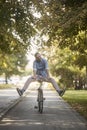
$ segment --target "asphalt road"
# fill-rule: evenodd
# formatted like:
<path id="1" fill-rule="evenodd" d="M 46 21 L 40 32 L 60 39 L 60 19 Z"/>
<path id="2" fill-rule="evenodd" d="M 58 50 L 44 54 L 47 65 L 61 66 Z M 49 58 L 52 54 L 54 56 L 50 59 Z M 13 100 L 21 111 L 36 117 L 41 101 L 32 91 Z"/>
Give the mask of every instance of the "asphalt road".
<path id="1" fill-rule="evenodd" d="M 44 102 L 44 109 L 43 114 L 41 114 L 33 107 L 37 105 L 37 91 L 29 91 L 29 94 L 25 97 L 10 111 L 7 114 L 0 123 L 0 130 L 19 130 L 87 130 L 87 122 L 77 113 L 73 110 L 71 108 L 67 103 L 63 101 L 61 97 L 59 97 L 56 91 L 52 91 L 48 90 L 49 91 L 44 90 L 44 97 L 47 99 Z"/>

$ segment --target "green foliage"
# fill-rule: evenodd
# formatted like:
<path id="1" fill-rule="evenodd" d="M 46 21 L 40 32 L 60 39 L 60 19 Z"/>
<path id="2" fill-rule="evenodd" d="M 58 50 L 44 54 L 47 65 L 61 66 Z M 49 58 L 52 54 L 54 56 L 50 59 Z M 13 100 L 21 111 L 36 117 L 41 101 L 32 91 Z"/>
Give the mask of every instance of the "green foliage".
<path id="1" fill-rule="evenodd" d="M 28 61 L 27 60 L 25 56 L 25 54 L 24 56 L 22 52 L 15 55 L 13 54 L 10 55 L 4 54 L 5 55 L 0 55 L 0 60 L 1 58 L 0 63 L 0 67 L 1 65 L 0 72 L 1 76 L 4 72 L 5 75 L 5 79 L 7 83 L 7 79 L 13 75 L 16 74 L 14 75 L 19 75 L 23 73 L 25 69 L 25 67 Z"/>
<path id="2" fill-rule="evenodd" d="M 0 11 L 1 20 L 0 21 L 1 28 L 0 30 L 3 34 L 4 36 L 4 33 L 10 32 L 12 35 L 13 30 L 22 40 L 20 40 L 26 42 L 30 36 L 32 36 L 35 32 L 35 30 L 31 24 L 33 21 L 33 14 L 32 16 L 31 11 L 29 11 L 27 12 L 28 9 L 26 8 L 30 8 L 28 7 L 32 5 L 29 2 L 21 0 L 21 2 L 17 0 L 13 1 L 8 0 L 3 2 L 2 0 L 0 3 L 1 6 Z"/>
<path id="3" fill-rule="evenodd" d="M 75 62 L 75 64 L 79 66 L 80 68 L 80 69 L 84 67 L 85 66 L 87 66 L 87 55 L 83 54 L 79 54 Z"/>
<path id="4" fill-rule="evenodd" d="M 69 69 L 71 72 L 72 74 L 72 69 L 70 68 L 73 68 L 73 70 L 77 68 L 79 69 L 80 73 L 77 72 L 77 75 L 81 75 L 80 74 L 84 76 L 84 73 L 85 73 L 87 77 L 87 71 L 85 71 L 84 67 L 86 67 L 87 69 L 87 58 L 86 60 L 87 54 L 87 21 L 87 1 L 85 0 L 79 0 L 81 1 L 75 0 L 69 0 L 59 1 L 53 0 L 55 1 L 50 1 L 46 7 L 47 8 L 45 9 L 50 8 L 47 10 L 49 13 L 47 20 L 47 25 L 44 26 L 44 30 L 46 31 L 49 36 L 49 39 L 47 43 L 44 44 L 49 47 L 51 46 L 53 50 L 50 51 L 51 53 L 49 57 L 52 60 L 49 60 L 52 65 L 51 66 L 52 73 L 57 76 L 58 74 L 57 70 L 61 67 L 62 68 Z M 67 48 L 71 50 L 72 51 L 65 51 L 62 49 L 66 48 Z M 60 47 L 62 50 L 60 51 L 62 52 L 58 53 Z M 54 48 L 56 50 L 53 52 Z M 83 68 L 84 70 L 84 72 L 82 72 Z M 44 17 L 43 18 L 44 20 Z"/>
<path id="5" fill-rule="evenodd" d="M 72 87 L 73 87 L 73 78 L 75 74 L 74 73 L 74 72 L 67 68 L 60 68 L 56 71 L 57 75 L 61 76 L 60 77 L 59 81 L 60 85 L 67 87 L 67 88 Z"/>
<path id="6" fill-rule="evenodd" d="M 14 0 L 16 1 L 6 0 L 1 0 L 0 3 L 0 60 L 0 74 L 5 73 L 5 75 L 6 79 L 10 77 L 11 75 L 15 74 L 19 74 L 23 73 L 25 67 L 28 61 L 27 61 L 26 57 L 26 53 L 29 46 L 30 45 L 29 38 L 35 34 L 36 33 L 35 29 L 32 25 L 34 17 L 33 18 L 33 14 L 31 14 L 31 9 L 28 8 L 32 6 L 31 3 L 31 1 L 29 2 L 22 0 L 23 1 Z"/>
<path id="7" fill-rule="evenodd" d="M 79 65 L 78 67 L 76 63 L 77 59 L 77 56 L 79 56 L 79 53 L 71 51 L 69 48 L 59 49 L 56 44 L 55 46 L 49 47 L 45 47 L 42 49 L 41 49 L 48 58 L 49 62 L 50 70 L 52 74 L 52 75 L 56 76 L 58 80 L 58 84 L 60 84 L 60 86 L 66 86 L 67 88 L 72 87 L 74 87 L 73 80 L 74 82 L 75 78 L 82 76 L 80 77 L 85 78 L 85 69 L 83 67 L 80 69 L 79 70 Z M 83 62 L 82 63 L 83 65 Z"/>
<path id="8" fill-rule="evenodd" d="M 0 89 L 5 89 L 9 88 L 16 87 L 15 85 L 11 84 L 0 84 Z"/>
<path id="9" fill-rule="evenodd" d="M 4 71 L 7 75 L 7 67 L 9 72 L 8 76 L 9 75 L 16 73 L 15 74 L 19 73 L 19 70 L 22 71 L 27 63 L 26 57 L 25 57 L 27 50 L 31 45 L 31 37 L 33 40 L 33 45 L 37 39 L 37 46 L 41 46 L 40 48 L 44 47 L 44 45 L 48 47 L 47 49 L 46 55 L 48 55 L 49 61 L 51 65 L 51 69 L 53 74 L 58 75 L 59 69 L 64 69 L 64 74 L 69 73 L 69 76 L 68 75 L 66 79 L 64 78 L 64 84 L 71 74 L 71 78 L 72 76 L 74 71 L 73 70 L 77 68 L 77 65 L 81 70 L 85 66 L 87 66 L 87 58 L 86 60 L 87 54 L 87 25 L 86 27 L 87 21 L 87 1 L 85 0 L 60 0 L 62 1 L 54 0 L 42 0 L 38 2 L 39 1 L 31 0 L 1 0 L 0 3 L 0 54 L 1 62 L 0 60 L 1 69 L 0 73 L 1 75 Z M 45 36 L 50 39 L 46 40 L 45 41 Z M 52 52 L 47 54 L 47 53 L 48 51 Z M 58 49 L 61 48 L 60 50 Z M 70 83 L 71 85 L 71 80 Z"/>

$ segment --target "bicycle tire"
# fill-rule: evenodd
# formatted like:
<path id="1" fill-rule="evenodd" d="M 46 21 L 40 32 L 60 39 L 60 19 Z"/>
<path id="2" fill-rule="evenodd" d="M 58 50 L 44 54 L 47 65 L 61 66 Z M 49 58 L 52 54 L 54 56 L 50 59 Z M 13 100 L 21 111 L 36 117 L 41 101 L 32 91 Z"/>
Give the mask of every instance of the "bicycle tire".
<path id="1" fill-rule="evenodd" d="M 43 93 L 42 89 L 38 89 L 38 110 L 41 114 L 43 111 Z"/>

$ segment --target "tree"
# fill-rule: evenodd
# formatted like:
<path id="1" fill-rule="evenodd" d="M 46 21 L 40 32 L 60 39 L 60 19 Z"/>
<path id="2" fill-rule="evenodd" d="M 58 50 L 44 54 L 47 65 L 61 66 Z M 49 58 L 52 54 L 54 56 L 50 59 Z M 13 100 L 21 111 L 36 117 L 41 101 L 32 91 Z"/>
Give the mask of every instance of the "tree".
<path id="1" fill-rule="evenodd" d="M 1 53 L 4 52 L 8 54 L 16 54 L 16 53 L 21 51 L 21 48 L 25 50 L 24 55 L 29 46 L 30 48 L 31 40 L 32 36 L 35 41 L 38 35 L 40 43 L 39 45 L 43 47 L 44 45 L 48 46 L 48 47 L 52 45 L 52 46 L 57 45 L 57 48 L 67 48 L 67 47 L 75 53 L 78 49 L 78 54 L 80 54 L 86 56 L 87 52 L 87 47 L 85 43 L 87 42 L 87 37 L 86 32 L 87 28 L 86 24 L 87 18 L 87 1 L 85 0 L 79 0 L 81 1 L 75 0 L 69 0 L 71 1 L 65 0 L 59 0 L 61 1 L 53 0 L 42 0 L 38 2 L 39 1 L 31 0 L 30 1 L 24 0 L 1 0 L 0 3 L 0 15 L 2 19 L 1 19 L 0 23 L 1 27 L 0 30 L 0 42 L 1 46 L 0 47 Z M 44 40 L 44 36 L 48 36 L 49 40 Z M 38 47 L 38 42 L 37 45 Z"/>
<path id="2" fill-rule="evenodd" d="M 78 55 L 78 52 L 74 52 L 67 47 L 63 49 L 58 48 L 57 44 L 55 42 L 54 45 L 53 45 L 49 47 L 45 46 L 39 50 L 44 53 L 43 54 L 45 57 L 46 55 L 48 62 L 49 60 L 49 65 L 51 73 L 55 78 L 56 76 L 56 80 L 60 86 L 73 87 L 74 87 L 74 82 L 77 77 L 78 81 L 79 79 L 82 80 L 83 80 L 83 79 L 85 76 L 84 68 L 80 69 L 79 70 L 79 66 L 76 64 L 75 63 L 77 59 Z M 80 85 L 80 89 L 82 89 L 82 87 L 84 86 Z"/>
<path id="3" fill-rule="evenodd" d="M 3 74 L 4 72 L 5 76 L 5 82 L 8 83 L 8 79 L 13 75 L 20 75 L 24 72 L 25 68 L 26 64 L 27 66 L 28 61 L 25 56 L 25 54 L 24 56 L 22 52 L 17 54 L 17 52 L 15 56 L 14 54 L 6 55 L 8 54 L 0 55 L 0 60 L 1 58 L 0 63 L 0 67 L 1 65 L 0 71 L 1 73 L 0 74 Z"/>
<path id="4" fill-rule="evenodd" d="M 69 0 L 71 1 L 65 0 L 59 1 L 53 0 L 55 1 L 50 1 L 48 5 L 46 6 L 50 9 L 47 10 L 49 15 L 47 20 L 47 24 L 48 25 L 44 26 L 44 30 L 46 31 L 49 36 L 49 39 L 47 43 L 44 45 L 51 46 L 55 45 L 55 42 L 56 40 L 57 48 L 62 48 L 62 49 L 67 47 L 70 48 L 71 51 L 73 51 L 73 53 L 77 53 L 77 57 L 76 58 L 73 62 L 80 68 L 78 69 L 83 69 L 85 65 L 86 69 L 86 77 L 87 75 L 87 62 L 86 64 L 87 58 L 86 60 L 87 54 L 87 34 L 86 36 L 87 30 L 86 22 L 87 20 L 87 1 L 85 0 L 79 0 L 81 1 L 75 0 Z M 82 63 L 83 59 L 85 59 L 84 62 L 83 61 Z M 51 8 L 48 7 L 52 6 L 51 7 Z M 43 20 L 45 18 L 44 16 Z M 47 32 L 46 30 L 47 27 Z"/>
<path id="5" fill-rule="evenodd" d="M 35 34 L 36 32 L 35 28 L 33 28 L 32 21 L 33 23 L 33 18 L 34 18 L 31 12 L 32 9 L 29 9 L 29 5 L 31 8 L 31 2 L 29 2 L 22 0 L 23 1 L 15 0 L 17 1 L 11 0 L 1 0 L 0 3 L 0 19 L 1 17 L 0 24 L 0 54 L 1 62 L 0 60 L 1 70 L 1 74 L 4 73 L 5 73 L 6 77 L 6 79 L 13 74 L 17 74 L 20 72 L 18 71 L 25 68 L 27 62 L 26 55 L 27 50 L 29 47 L 30 43 L 29 38 Z M 19 69 L 20 68 L 22 69 Z"/>

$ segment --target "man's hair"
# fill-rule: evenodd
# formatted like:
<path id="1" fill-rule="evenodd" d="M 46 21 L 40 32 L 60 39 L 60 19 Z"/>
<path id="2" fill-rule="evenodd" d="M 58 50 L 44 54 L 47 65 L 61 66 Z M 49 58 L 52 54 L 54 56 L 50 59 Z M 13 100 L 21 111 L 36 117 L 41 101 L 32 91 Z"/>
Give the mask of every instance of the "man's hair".
<path id="1" fill-rule="evenodd" d="M 36 56 L 41 53 L 37 52 L 36 52 L 34 56 L 36 57 Z"/>

